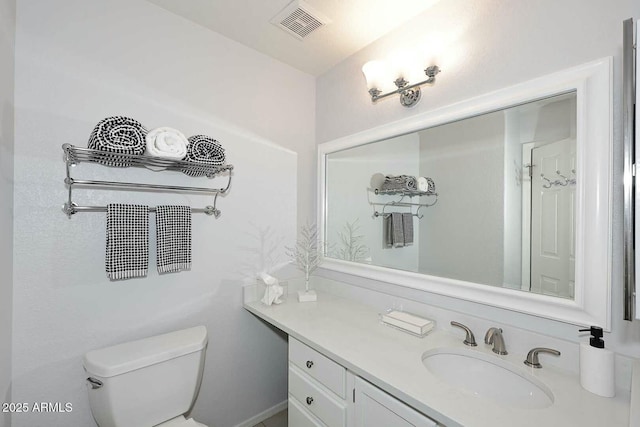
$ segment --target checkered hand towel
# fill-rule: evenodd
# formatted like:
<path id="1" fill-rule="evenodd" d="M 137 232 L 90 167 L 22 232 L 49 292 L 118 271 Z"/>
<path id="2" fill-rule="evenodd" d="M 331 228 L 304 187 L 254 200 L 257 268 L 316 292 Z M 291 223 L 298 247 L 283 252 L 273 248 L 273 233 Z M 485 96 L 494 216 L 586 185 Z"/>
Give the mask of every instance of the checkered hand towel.
<path id="1" fill-rule="evenodd" d="M 191 208 L 188 206 L 156 206 L 156 213 L 157 262 L 158 273 L 162 273 L 177 272 L 191 269 Z"/>
<path id="2" fill-rule="evenodd" d="M 121 204 L 108 204 L 107 209 L 106 273 L 108 277 L 113 280 L 147 276 L 149 253 L 149 215 L 148 206 Z"/>

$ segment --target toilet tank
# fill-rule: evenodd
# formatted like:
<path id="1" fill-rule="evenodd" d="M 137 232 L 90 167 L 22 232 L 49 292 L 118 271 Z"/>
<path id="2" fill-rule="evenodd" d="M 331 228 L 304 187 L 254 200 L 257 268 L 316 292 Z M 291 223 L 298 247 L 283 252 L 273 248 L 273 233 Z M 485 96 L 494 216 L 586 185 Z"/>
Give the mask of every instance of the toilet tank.
<path id="1" fill-rule="evenodd" d="M 88 375 L 87 383 L 90 406 L 94 417 L 100 427 L 130 427 L 153 426 L 186 413 L 190 410 L 199 390 L 207 341 L 207 330 L 203 325 L 191 328 L 113 346 L 88 352 L 84 357 L 84 367 Z"/>

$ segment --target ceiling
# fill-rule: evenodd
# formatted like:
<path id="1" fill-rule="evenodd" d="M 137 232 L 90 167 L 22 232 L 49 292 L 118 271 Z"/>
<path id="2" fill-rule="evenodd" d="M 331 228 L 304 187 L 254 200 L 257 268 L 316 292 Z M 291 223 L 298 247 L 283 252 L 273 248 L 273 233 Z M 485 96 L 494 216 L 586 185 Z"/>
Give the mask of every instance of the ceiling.
<path id="1" fill-rule="evenodd" d="M 301 41 L 270 22 L 277 15 L 290 4 L 292 0 L 147 0 L 154 4 L 256 50 L 314 76 L 320 75 L 351 55 L 433 5 L 438 0 L 303 0 L 307 5 L 328 18 L 331 22 L 308 35 Z"/>

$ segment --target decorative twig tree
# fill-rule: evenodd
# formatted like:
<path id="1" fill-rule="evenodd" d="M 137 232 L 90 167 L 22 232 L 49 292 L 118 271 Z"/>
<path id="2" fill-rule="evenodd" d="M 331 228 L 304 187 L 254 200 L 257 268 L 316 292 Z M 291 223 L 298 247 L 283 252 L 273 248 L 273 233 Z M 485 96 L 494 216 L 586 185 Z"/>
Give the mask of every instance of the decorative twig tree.
<path id="1" fill-rule="evenodd" d="M 356 219 L 350 223 L 347 221 L 344 227 L 343 226 L 344 231 L 338 233 L 342 246 L 337 252 L 337 257 L 348 261 L 359 262 L 366 260 L 369 250 L 367 246 L 363 244 L 364 236 L 359 234 L 360 227 L 358 223 L 358 219 Z"/>
<path id="2" fill-rule="evenodd" d="M 309 290 L 309 277 L 321 263 L 320 242 L 317 228 L 315 224 L 308 223 L 302 227 L 298 238 L 294 247 L 286 247 L 286 253 L 297 266 L 305 275 L 305 289 L 304 294 L 299 291 L 299 301 L 316 301 L 315 292 Z"/>

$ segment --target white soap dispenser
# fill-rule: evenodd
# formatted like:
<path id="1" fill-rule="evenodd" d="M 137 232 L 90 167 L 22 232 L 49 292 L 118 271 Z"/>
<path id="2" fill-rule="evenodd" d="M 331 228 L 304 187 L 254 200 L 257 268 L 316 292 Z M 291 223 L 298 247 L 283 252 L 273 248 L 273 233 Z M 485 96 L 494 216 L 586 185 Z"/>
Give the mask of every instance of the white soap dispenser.
<path id="1" fill-rule="evenodd" d="M 580 383 L 583 388 L 595 394 L 605 397 L 615 397 L 615 354 L 611 351 L 604 348 L 603 333 L 602 327 L 592 326 L 588 329 L 580 329 L 579 332 L 588 331 L 592 334 L 589 343 L 580 343 Z"/>

